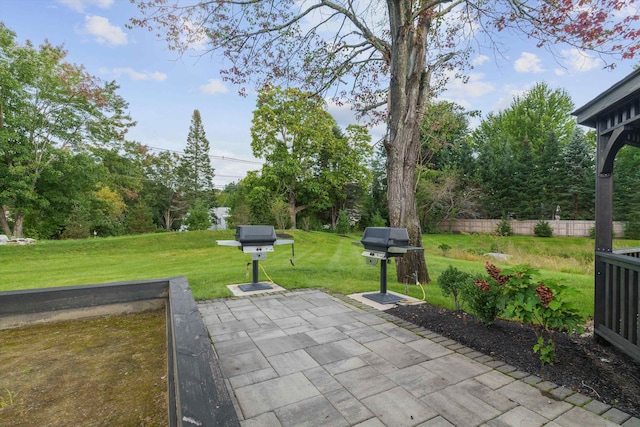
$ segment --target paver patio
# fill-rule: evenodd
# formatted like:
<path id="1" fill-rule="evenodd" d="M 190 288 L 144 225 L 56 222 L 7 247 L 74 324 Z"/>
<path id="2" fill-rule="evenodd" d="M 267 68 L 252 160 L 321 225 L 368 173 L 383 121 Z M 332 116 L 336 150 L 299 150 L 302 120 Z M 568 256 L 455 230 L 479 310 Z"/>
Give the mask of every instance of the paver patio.
<path id="1" fill-rule="evenodd" d="M 199 307 L 215 348 L 227 386 L 234 400 L 237 414 L 243 426 L 541 426 L 611 426 L 640 427 L 640 420 L 616 410 L 604 412 L 589 409 L 602 408 L 603 404 L 567 390 L 551 398 L 549 393 L 521 379 L 528 375 L 422 328 L 407 329 L 401 320 L 341 296 L 333 296 L 319 290 L 303 290 L 203 302 Z"/>

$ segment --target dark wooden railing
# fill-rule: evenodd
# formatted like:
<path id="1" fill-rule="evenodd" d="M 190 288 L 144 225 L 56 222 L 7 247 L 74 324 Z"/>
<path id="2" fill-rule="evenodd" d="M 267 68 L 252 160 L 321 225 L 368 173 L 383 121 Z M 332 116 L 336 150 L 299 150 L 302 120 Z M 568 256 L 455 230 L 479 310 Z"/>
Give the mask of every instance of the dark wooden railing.
<path id="1" fill-rule="evenodd" d="M 594 326 L 595 334 L 616 346 L 636 360 L 640 362 L 640 344 L 639 340 L 640 328 L 640 318 L 639 314 L 640 300 L 640 248 L 616 249 L 613 253 L 596 251 L 596 286 Z"/>

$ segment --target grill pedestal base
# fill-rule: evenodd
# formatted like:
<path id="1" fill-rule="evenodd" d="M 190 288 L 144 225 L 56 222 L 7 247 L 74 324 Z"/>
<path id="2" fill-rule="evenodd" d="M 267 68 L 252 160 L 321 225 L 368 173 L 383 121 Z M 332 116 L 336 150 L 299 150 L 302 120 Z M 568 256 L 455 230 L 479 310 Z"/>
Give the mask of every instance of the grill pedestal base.
<path id="1" fill-rule="evenodd" d="M 238 288 L 242 290 L 244 292 L 248 292 L 273 289 L 274 288 L 267 283 L 263 282 L 258 282 L 256 283 L 252 283 L 239 285 Z"/>
<path id="2" fill-rule="evenodd" d="M 259 259 L 261 254 L 255 253 L 252 256 L 252 283 L 237 286 L 244 292 L 274 289 L 267 283 L 263 282 L 259 282 L 259 274 L 258 265 Z"/>
<path id="3" fill-rule="evenodd" d="M 380 304 L 393 304 L 403 300 L 403 298 L 393 294 L 379 292 L 377 293 L 363 294 L 363 298 L 364 297 Z"/>

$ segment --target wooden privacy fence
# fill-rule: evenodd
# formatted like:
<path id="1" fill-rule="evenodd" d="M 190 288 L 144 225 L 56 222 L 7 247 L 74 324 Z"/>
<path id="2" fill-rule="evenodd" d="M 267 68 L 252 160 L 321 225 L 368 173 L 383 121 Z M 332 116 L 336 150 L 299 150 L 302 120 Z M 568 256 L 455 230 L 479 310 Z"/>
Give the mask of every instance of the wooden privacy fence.
<path id="1" fill-rule="evenodd" d="M 451 221 L 447 220 L 441 222 L 438 227 L 444 231 L 456 233 L 483 234 L 495 234 L 497 227 L 501 220 L 497 219 L 460 219 Z M 590 232 L 595 226 L 595 221 L 583 220 L 547 220 L 548 223 L 552 229 L 554 236 L 563 236 L 586 237 L 590 236 Z M 510 220 L 509 222 L 515 235 L 534 235 L 534 227 L 540 221 L 534 220 Z M 613 232 L 616 237 L 622 237 L 624 233 L 624 224 L 621 222 L 613 222 Z"/>
<path id="2" fill-rule="evenodd" d="M 600 281 L 602 286 L 596 285 L 594 331 L 596 335 L 608 341 L 628 354 L 636 360 L 640 360 L 640 344 L 639 340 L 640 322 L 639 308 L 640 304 L 640 248 L 627 248 L 608 252 L 596 251 L 596 259 L 597 273 L 596 282 Z M 602 274 L 605 277 L 597 277 Z"/>

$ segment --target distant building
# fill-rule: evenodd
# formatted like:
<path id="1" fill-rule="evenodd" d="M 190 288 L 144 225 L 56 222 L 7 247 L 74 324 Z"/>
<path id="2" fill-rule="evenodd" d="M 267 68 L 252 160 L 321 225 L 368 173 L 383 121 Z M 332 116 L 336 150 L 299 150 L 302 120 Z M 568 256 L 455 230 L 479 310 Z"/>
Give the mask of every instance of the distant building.
<path id="1" fill-rule="evenodd" d="M 228 227 L 227 220 L 230 215 L 230 207 L 218 207 L 213 209 L 213 212 L 216 218 L 212 223 L 211 230 L 226 230 Z"/>

